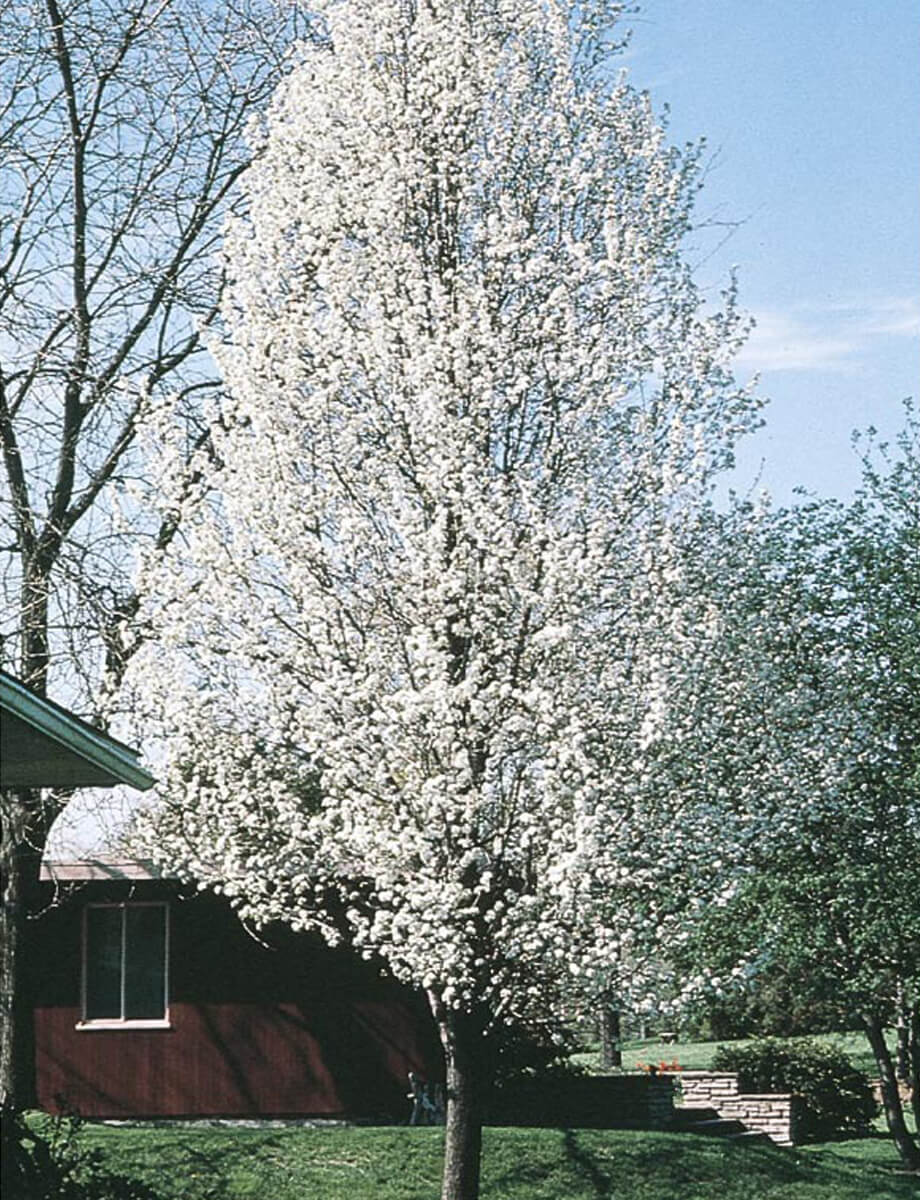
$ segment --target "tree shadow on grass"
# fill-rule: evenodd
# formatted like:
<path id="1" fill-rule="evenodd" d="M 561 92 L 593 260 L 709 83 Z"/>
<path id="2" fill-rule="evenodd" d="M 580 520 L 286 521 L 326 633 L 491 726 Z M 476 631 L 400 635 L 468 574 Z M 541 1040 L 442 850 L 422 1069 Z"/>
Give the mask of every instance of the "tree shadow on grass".
<path id="1" fill-rule="evenodd" d="M 907 1200 L 916 1185 L 893 1172 L 853 1162 L 820 1160 L 795 1149 L 768 1144 L 753 1144 L 687 1134 L 617 1135 L 609 1141 L 595 1131 L 560 1129 L 562 1154 L 541 1155 L 542 1160 L 518 1161 L 513 1168 L 491 1182 L 499 1196 L 577 1196 L 586 1200 L 636 1200 L 640 1197 L 711 1197 L 723 1200 L 755 1200 L 760 1197 L 836 1196 L 853 1200 Z M 556 1184 L 556 1193 L 546 1190 Z"/>
<path id="2" fill-rule="evenodd" d="M 606 1168 L 601 1166 L 596 1156 L 580 1144 L 575 1131 L 566 1128 L 563 1135 L 563 1147 L 566 1159 L 577 1174 L 593 1189 L 593 1196 L 598 1200 L 614 1200 L 613 1180 Z"/>
<path id="3" fill-rule="evenodd" d="M 793 1182 L 801 1174 L 795 1162 L 786 1152 L 771 1144 L 745 1144 L 722 1138 L 681 1134 L 658 1138 L 653 1146 L 644 1145 L 636 1148 L 631 1157 L 631 1166 L 638 1171 L 653 1170 L 660 1176 L 665 1175 L 669 1182 L 686 1179 L 689 1173 L 702 1179 L 723 1168 L 727 1162 L 737 1163 L 737 1170 L 766 1175 L 780 1182 Z"/>
<path id="4" fill-rule="evenodd" d="M 489 1173 L 488 1187 L 484 1184 L 484 1194 L 514 1197 L 550 1196 L 561 1197 L 577 1196 L 592 1200 L 617 1200 L 618 1193 L 613 1190 L 614 1181 L 605 1162 L 579 1141 L 579 1131 L 570 1129 L 557 1129 L 562 1136 L 562 1155 L 558 1149 L 558 1141 L 538 1148 L 528 1145 L 527 1153 L 514 1155 L 514 1165 L 498 1173 L 493 1165 Z M 547 1189 L 554 1187 L 558 1190 L 551 1192 Z"/>
<path id="5" fill-rule="evenodd" d="M 284 1139 L 275 1132 L 260 1135 L 249 1130 L 232 1131 L 222 1130 L 220 1139 L 199 1139 L 194 1136 L 178 1136 L 168 1155 L 169 1161 L 156 1171 L 155 1183 L 164 1188 L 162 1200 L 221 1200 L 233 1194 L 241 1171 L 256 1177 L 270 1190 L 272 1183 L 271 1177 L 285 1157 Z M 226 1136 L 234 1132 L 243 1133 L 242 1137 Z M 149 1165 L 145 1173 L 147 1179 L 151 1179 Z"/>
<path id="6" fill-rule="evenodd" d="M 902 1180 L 896 1180 L 891 1172 L 849 1160 L 807 1156 L 794 1148 L 765 1143 L 746 1144 L 696 1135 L 690 1142 L 685 1134 L 659 1139 L 654 1148 L 647 1146 L 637 1147 L 629 1157 L 629 1170 L 636 1175 L 652 1174 L 674 1195 L 680 1195 L 688 1184 L 718 1186 L 721 1179 L 744 1179 L 750 1196 L 760 1196 L 763 1188 L 783 1187 L 791 1197 L 797 1194 L 795 1189 L 819 1183 L 825 1187 L 834 1186 L 841 1196 L 872 1196 L 874 1200 L 894 1200 L 905 1195 Z"/>

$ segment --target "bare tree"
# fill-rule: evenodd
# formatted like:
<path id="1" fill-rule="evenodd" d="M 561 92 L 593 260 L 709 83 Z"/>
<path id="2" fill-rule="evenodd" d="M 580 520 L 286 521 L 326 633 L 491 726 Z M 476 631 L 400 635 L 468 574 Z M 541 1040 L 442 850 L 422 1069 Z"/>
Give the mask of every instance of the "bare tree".
<path id="1" fill-rule="evenodd" d="M 168 544 L 179 525 L 175 513 L 153 518 L 144 501 L 151 484 L 136 437 L 147 407 L 168 397 L 190 458 L 207 445 L 201 405 L 219 383 L 202 338 L 215 319 L 222 281 L 214 249 L 250 151 L 241 135 L 278 80 L 288 49 L 306 26 L 292 5 L 276 8 L 271 0 L 31 0 L 31 4 L 0 0 L 0 427 L 5 473 L 0 520 L 3 662 L 41 694 L 49 685 L 94 717 L 105 672 L 117 679 L 124 664 L 118 629 L 137 607 L 130 583 L 132 548 L 145 538 Z M 16 966 L 43 847 L 60 804 L 29 792 L 3 796 L 2 1096 L 28 1102 L 32 1086 L 27 1036 L 18 1036 L 12 1014 L 25 1011 Z"/>

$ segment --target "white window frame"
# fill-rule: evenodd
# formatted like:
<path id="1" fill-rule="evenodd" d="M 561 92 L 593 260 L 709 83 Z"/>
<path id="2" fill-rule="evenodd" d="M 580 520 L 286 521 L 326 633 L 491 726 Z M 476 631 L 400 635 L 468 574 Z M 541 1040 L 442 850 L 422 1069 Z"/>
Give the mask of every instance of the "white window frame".
<path id="1" fill-rule="evenodd" d="M 169 1001 L 170 929 L 170 904 L 166 901 L 129 901 L 119 902 L 94 902 L 84 905 L 82 916 L 81 947 L 81 1018 L 76 1027 L 80 1030 L 101 1030 L 154 1029 L 171 1028 Z M 121 913 L 120 1010 L 125 1012 L 125 987 L 127 926 L 126 909 L 143 907 L 164 909 L 163 1017 L 146 1019 L 115 1017 L 87 1018 L 87 1000 L 89 967 L 88 956 L 88 922 L 90 909 L 118 909 Z"/>

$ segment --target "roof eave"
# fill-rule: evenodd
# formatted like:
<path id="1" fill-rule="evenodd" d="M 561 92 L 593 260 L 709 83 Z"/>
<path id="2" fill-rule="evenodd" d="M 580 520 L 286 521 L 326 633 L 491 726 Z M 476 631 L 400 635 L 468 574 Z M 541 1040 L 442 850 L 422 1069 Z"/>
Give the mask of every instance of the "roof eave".
<path id="1" fill-rule="evenodd" d="M 0 706 L 20 719 L 68 753 L 77 755 L 110 779 L 113 784 L 122 783 L 142 791 L 154 786 L 154 777 L 137 763 L 137 753 L 108 735 L 97 730 L 64 709 L 38 696 L 13 677 L 3 672 L 0 676 Z M 5 786 L 44 786 L 38 779 L 30 784 L 10 780 Z"/>

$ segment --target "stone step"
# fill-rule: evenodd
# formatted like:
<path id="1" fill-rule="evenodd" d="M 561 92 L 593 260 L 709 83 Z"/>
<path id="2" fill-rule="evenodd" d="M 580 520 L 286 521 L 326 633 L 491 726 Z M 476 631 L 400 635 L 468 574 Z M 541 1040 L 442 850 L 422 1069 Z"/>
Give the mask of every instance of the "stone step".
<path id="1" fill-rule="evenodd" d="M 727 1135 L 729 1140 L 739 1142 L 746 1144 L 773 1144 L 768 1134 L 761 1131 L 746 1128 L 739 1132 Z"/>
<path id="2" fill-rule="evenodd" d="M 723 1117 L 715 1108 L 699 1106 L 686 1106 L 676 1110 L 674 1123 L 672 1127 L 676 1132 L 691 1132 L 723 1137 L 736 1141 L 748 1143 L 771 1143 L 769 1135 L 759 1130 L 747 1128 L 741 1120 L 729 1117 Z"/>
<path id="3" fill-rule="evenodd" d="M 701 1121 L 717 1119 L 721 1116 L 717 1109 L 707 1106 L 691 1106 L 687 1105 L 675 1109 L 675 1120 L 678 1125 L 691 1124 Z"/>
<path id="4" fill-rule="evenodd" d="M 678 1125 L 678 1130 L 682 1132 L 695 1133 L 711 1136 L 728 1137 L 735 1137 L 749 1133 L 742 1122 L 727 1118 L 716 1117 L 699 1120 L 695 1120 Z"/>

